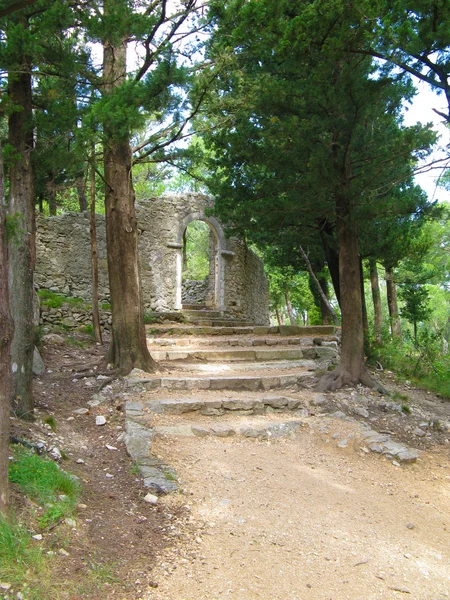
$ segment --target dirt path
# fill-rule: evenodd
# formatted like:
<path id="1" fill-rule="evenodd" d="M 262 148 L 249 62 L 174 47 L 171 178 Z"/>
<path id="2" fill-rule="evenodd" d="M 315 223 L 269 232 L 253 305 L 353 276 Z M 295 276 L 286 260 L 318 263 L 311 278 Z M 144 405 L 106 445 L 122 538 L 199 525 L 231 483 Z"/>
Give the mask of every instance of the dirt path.
<path id="1" fill-rule="evenodd" d="M 337 448 L 336 436 L 324 435 L 316 428 L 307 428 L 293 439 L 268 442 L 211 438 L 184 438 L 160 440 L 154 450 L 176 468 L 183 485 L 183 494 L 162 499 L 162 503 L 189 506 L 193 536 L 169 550 L 152 574 L 159 587 L 146 592 L 145 600 L 212 600 L 221 598 L 279 600 L 363 600 L 409 597 L 421 600 L 439 600 L 450 597 L 450 474 L 448 450 L 429 452 L 415 465 L 396 467 L 384 458 L 363 453 L 357 447 Z M 350 435 L 352 423 L 338 424 Z"/>

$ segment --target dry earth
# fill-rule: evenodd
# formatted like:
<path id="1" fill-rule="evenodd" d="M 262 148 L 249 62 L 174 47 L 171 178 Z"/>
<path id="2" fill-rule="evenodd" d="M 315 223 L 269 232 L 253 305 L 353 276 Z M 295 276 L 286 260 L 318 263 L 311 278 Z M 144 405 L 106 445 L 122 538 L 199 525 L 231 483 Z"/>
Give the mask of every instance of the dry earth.
<path id="1" fill-rule="evenodd" d="M 28 426 L 14 419 L 14 434 L 34 440 L 45 438 L 48 448 L 56 444 L 67 456 L 62 467 L 78 475 L 84 487 L 75 527 L 63 523 L 43 536 L 44 549 L 57 552 L 53 560 L 54 588 L 48 599 L 194 600 L 228 598 L 235 600 L 364 600 L 408 597 L 420 600 L 442 600 L 450 597 L 450 489 L 449 432 L 432 431 L 422 439 L 414 438 L 402 424 L 407 417 L 392 412 L 381 417 L 379 425 L 397 434 L 394 438 L 422 449 L 421 458 L 413 465 L 397 466 L 385 458 L 367 452 L 358 436 L 359 421 L 348 421 L 318 414 L 308 417 L 299 433 L 287 439 L 264 441 L 230 438 L 159 438 L 153 451 L 176 469 L 181 491 L 160 498 L 156 507 L 143 502 L 145 491 L 119 438 L 124 426 L 123 406 L 126 398 L 120 384 L 110 390 L 108 403 L 90 408 L 89 414 L 77 415 L 72 411 L 86 406 L 95 391 L 84 379 L 74 380 L 76 368 L 99 356 L 99 350 L 67 345 L 43 347 L 48 372 L 36 380 L 38 422 Z M 449 404 L 419 390 L 406 390 L 412 403 L 425 411 L 433 408 L 440 418 L 449 420 Z M 41 420 L 52 413 L 58 423 L 55 435 Z M 104 427 L 95 426 L 95 416 L 103 414 L 108 421 Z M 405 393 L 405 389 L 388 380 L 384 383 Z M 25 510 L 19 495 L 15 495 L 18 510 Z"/>

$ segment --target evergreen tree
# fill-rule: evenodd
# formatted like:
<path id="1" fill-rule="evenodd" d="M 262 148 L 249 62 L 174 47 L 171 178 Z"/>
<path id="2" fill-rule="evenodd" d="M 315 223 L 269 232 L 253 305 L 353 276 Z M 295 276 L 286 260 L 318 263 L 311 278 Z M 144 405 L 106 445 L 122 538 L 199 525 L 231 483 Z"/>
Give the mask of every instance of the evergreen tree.
<path id="1" fill-rule="evenodd" d="M 218 197 L 218 208 L 222 215 L 235 222 L 244 221 L 249 229 L 271 231 L 278 227 L 283 231 L 299 222 L 306 228 L 326 220 L 336 228 L 339 251 L 339 271 L 343 336 L 341 362 L 337 369 L 322 380 L 319 389 L 335 389 L 343 385 L 360 381 L 371 386 L 376 385 L 365 370 L 358 237 L 358 227 L 375 216 L 391 199 L 390 190 L 403 178 L 410 176 L 414 160 L 425 155 L 434 137 L 425 129 L 399 127 L 402 98 L 411 96 L 412 87 L 388 77 L 374 77 L 375 69 L 370 60 L 347 52 L 359 34 L 358 23 L 359 15 L 352 5 L 342 2 L 280 2 L 265 1 L 231 2 L 217 8 L 217 29 L 211 47 L 211 55 L 218 60 L 231 46 L 234 50 L 227 73 L 220 73 L 220 96 L 210 102 L 211 115 L 228 116 L 229 125 L 206 138 L 216 157 L 216 170 L 220 175 L 211 185 Z"/>

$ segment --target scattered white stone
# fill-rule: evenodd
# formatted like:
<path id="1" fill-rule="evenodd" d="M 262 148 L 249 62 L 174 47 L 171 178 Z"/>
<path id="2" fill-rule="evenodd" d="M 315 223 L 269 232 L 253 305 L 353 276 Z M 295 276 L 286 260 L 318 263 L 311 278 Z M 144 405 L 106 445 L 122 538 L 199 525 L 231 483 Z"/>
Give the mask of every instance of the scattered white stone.
<path id="1" fill-rule="evenodd" d="M 87 404 L 91 407 L 95 407 L 100 405 L 100 401 L 96 400 L 90 400 L 92 401 L 88 401 Z"/>
<path id="2" fill-rule="evenodd" d="M 73 410 L 73 413 L 80 415 L 84 415 L 89 414 L 89 409 L 87 408 L 81 408 Z"/>
<path id="3" fill-rule="evenodd" d="M 97 426 L 102 426 L 106 424 L 106 422 L 107 422 L 105 417 L 101 415 L 100 415 L 96 417 L 96 421 L 95 422 Z"/>
<path id="4" fill-rule="evenodd" d="M 4 590 L 2 591 L 7 591 L 11 588 L 11 584 L 9 583 L 4 582 L 0 582 L 0 589 Z"/>
<path id="5" fill-rule="evenodd" d="M 62 345 L 66 342 L 65 341 L 63 337 L 57 334 L 51 333 L 44 335 L 41 340 L 44 343 L 52 344 L 57 345 Z"/>
<path id="6" fill-rule="evenodd" d="M 98 375 L 97 378 L 97 380 L 104 380 L 109 379 L 109 377 L 104 375 Z"/>
<path id="7" fill-rule="evenodd" d="M 113 477 L 115 476 L 109 473 L 106 473 L 105 477 L 109 479 L 115 478 Z"/>
<path id="8" fill-rule="evenodd" d="M 399 462 L 398 464 L 398 461 L 394 460 L 392 462 L 393 466 L 399 467 L 401 466 Z"/>
<path id="9" fill-rule="evenodd" d="M 369 413 L 367 409 L 362 407 L 355 407 L 354 410 L 355 413 L 360 416 L 364 418 L 368 418 L 369 417 Z"/>
<path id="10" fill-rule="evenodd" d="M 33 539 L 37 541 L 41 541 L 43 538 L 44 537 L 40 534 L 36 534 L 32 536 L 32 540 Z"/>
<path id="11" fill-rule="evenodd" d="M 77 524 L 75 520 L 71 518 L 67 518 L 66 517 L 65 522 L 68 526 L 72 528 L 76 528 L 77 526 Z"/>
<path id="12" fill-rule="evenodd" d="M 79 458 L 78 458 L 76 462 L 78 464 L 85 464 L 85 461 L 83 459 Z"/>
<path id="13" fill-rule="evenodd" d="M 148 493 L 144 498 L 143 497 L 144 501 L 152 505 L 156 505 L 158 502 L 158 497 L 150 493 Z"/>
<path id="14" fill-rule="evenodd" d="M 71 416 L 66 419 L 67 421 L 71 421 L 75 420 L 75 417 Z"/>
<path id="15" fill-rule="evenodd" d="M 414 431 L 412 433 L 418 437 L 424 437 L 426 434 L 426 432 L 422 430 L 422 429 L 418 427 L 419 428 L 414 429 Z"/>
<path id="16" fill-rule="evenodd" d="M 78 506 L 79 509 L 86 509 L 87 507 L 87 505 L 82 503 L 79 503 Z"/>
<path id="17" fill-rule="evenodd" d="M 117 450 L 117 447 L 107 444 L 104 446 L 109 450 Z"/>
<path id="18" fill-rule="evenodd" d="M 65 549 L 61 548 L 58 551 L 59 554 L 63 556 L 69 556 L 69 551 L 68 553 Z"/>
<path id="19" fill-rule="evenodd" d="M 60 451 L 57 447 L 53 447 L 50 451 L 49 454 L 51 458 L 57 461 L 61 460 L 62 459 L 62 455 Z"/>

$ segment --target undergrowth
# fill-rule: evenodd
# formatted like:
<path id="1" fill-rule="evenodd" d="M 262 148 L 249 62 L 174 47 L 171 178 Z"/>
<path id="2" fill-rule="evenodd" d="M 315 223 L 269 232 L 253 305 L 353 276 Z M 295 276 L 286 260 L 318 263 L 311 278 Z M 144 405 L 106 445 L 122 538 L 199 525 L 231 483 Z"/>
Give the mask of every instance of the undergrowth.
<path id="1" fill-rule="evenodd" d="M 408 380 L 422 388 L 436 393 L 445 398 L 450 399 L 450 353 L 442 351 L 442 342 L 439 336 L 424 332 L 417 341 L 407 338 L 401 341 L 387 339 L 380 345 L 372 346 L 369 363 L 374 364 L 378 363 L 386 370 L 392 371 L 401 379 Z"/>
<path id="2" fill-rule="evenodd" d="M 39 456 L 26 449 L 16 447 L 13 458 L 9 465 L 9 477 L 11 482 L 17 484 L 26 496 L 35 501 L 44 509 L 38 519 L 39 526 L 44 529 L 73 513 L 76 507 L 80 489 L 78 481 L 60 469 L 57 464 L 50 460 Z"/>
<path id="3" fill-rule="evenodd" d="M 46 531 L 74 512 L 77 504 L 80 488 L 78 481 L 60 469 L 57 464 L 47 458 L 36 455 L 26 448 L 15 447 L 9 465 L 9 478 L 29 500 L 19 520 L 12 513 L 8 519 L 0 517 L 0 582 L 11 586 L 9 593 L 27 600 L 41 600 L 59 597 L 55 583 L 49 575 L 51 558 L 44 549 L 42 541 L 33 539 L 30 531 Z"/>
<path id="4" fill-rule="evenodd" d="M 41 304 L 50 308 L 61 308 L 65 303 L 73 307 L 82 307 L 86 304 L 82 298 L 74 297 L 69 297 L 59 294 L 47 289 L 40 289 L 38 293 L 40 298 Z"/>

